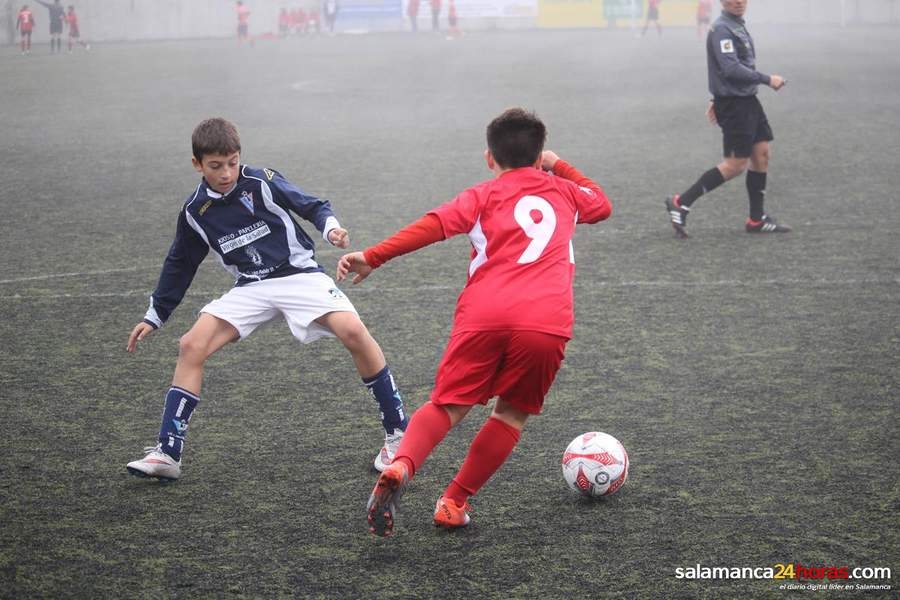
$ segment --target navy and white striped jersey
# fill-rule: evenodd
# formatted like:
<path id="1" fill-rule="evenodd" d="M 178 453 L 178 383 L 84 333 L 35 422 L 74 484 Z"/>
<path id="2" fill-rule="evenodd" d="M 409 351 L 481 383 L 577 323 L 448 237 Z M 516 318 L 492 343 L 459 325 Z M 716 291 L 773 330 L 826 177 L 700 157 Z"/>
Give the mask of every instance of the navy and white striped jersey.
<path id="1" fill-rule="evenodd" d="M 225 196 L 211 189 L 204 180 L 187 200 L 179 214 L 175 238 L 169 250 L 144 320 L 158 328 L 163 324 L 182 300 L 200 265 L 210 249 L 216 254 L 224 268 L 233 275 L 238 286 L 268 278 L 325 270 L 315 261 L 313 241 L 292 217 L 289 211 L 314 224 L 326 240 L 329 231 L 340 226 L 329 202 L 309 195 L 288 181 L 277 171 L 242 165 L 236 185 Z"/>

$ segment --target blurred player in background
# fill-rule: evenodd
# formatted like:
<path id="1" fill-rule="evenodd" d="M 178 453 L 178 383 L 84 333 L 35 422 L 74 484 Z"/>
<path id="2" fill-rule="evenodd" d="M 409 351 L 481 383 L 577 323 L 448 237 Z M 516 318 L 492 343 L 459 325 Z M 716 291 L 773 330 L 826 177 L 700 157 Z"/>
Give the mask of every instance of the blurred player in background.
<path id="1" fill-rule="evenodd" d="M 16 27 L 20 34 L 20 41 L 21 51 L 22 55 L 30 53 L 32 33 L 35 23 L 33 14 L 27 4 L 22 6 L 17 15 Z"/>
<path id="2" fill-rule="evenodd" d="M 329 34 L 334 34 L 334 29 L 339 9 L 339 5 L 338 0 L 324 0 L 322 4 L 326 27 Z"/>
<path id="3" fill-rule="evenodd" d="M 707 171 L 685 192 L 666 198 L 665 205 L 677 237 L 686 238 L 687 218 L 695 201 L 702 195 L 747 171 L 746 184 L 749 200 L 749 215 L 744 228 L 749 233 L 783 233 L 791 231 L 790 227 L 778 223 L 764 211 L 764 205 L 770 149 L 773 133 L 762 106 L 757 98 L 758 84 L 767 85 L 777 92 L 786 82 L 780 75 L 768 75 L 756 70 L 755 46 L 743 20 L 748 0 L 721 0 L 723 12 L 713 24 L 707 36 L 707 57 L 709 88 L 713 98 L 707 110 L 707 118 L 721 128 L 723 135 L 723 160 L 715 167 Z"/>
<path id="4" fill-rule="evenodd" d="M 237 0 L 236 5 L 236 13 L 238 22 L 237 33 L 239 45 L 242 45 L 245 41 L 249 41 L 250 45 L 253 46 L 253 41 L 249 34 L 249 22 L 250 10 L 241 0 Z"/>
<path id="5" fill-rule="evenodd" d="M 448 39 L 453 39 L 460 36 L 461 32 L 458 26 L 458 18 L 455 0 L 448 0 Z"/>
<path id="6" fill-rule="evenodd" d="M 417 32 L 417 23 L 418 15 L 420 4 L 420 0 L 409 0 L 407 7 L 407 15 L 410 21 L 411 29 L 412 32 Z"/>
<path id="7" fill-rule="evenodd" d="M 340 225 L 328 202 L 309 195 L 272 170 L 240 165 L 240 138 L 233 124 L 217 117 L 201 122 L 192 133 L 192 163 L 203 179 L 179 212 L 176 232 L 145 318 L 132 329 L 125 350 L 133 353 L 137 343 L 163 325 L 183 298 L 204 258 L 212 249 L 225 269 L 235 277 L 235 287 L 203 307 L 193 327 L 179 340 L 179 352 L 172 383 L 165 396 L 164 409 L 156 446 L 147 449 L 144 458 L 128 463 L 127 470 L 135 476 L 172 480 L 180 478 L 183 447 L 192 413 L 199 402 L 205 364 L 208 358 L 226 345 L 247 337 L 259 326 L 282 315 L 295 338 L 306 344 L 323 337 L 337 337 L 349 351 L 357 370 L 378 403 L 386 439 L 374 462 L 375 469 L 383 469 L 390 463 L 407 424 L 401 397 L 378 343 L 372 338 L 353 306 L 315 260 L 315 244 L 294 219 L 291 212 L 312 223 L 328 243 L 344 249 L 349 245 L 349 234 Z M 308 410 L 318 412 L 328 404 L 330 389 L 321 389 L 314 391 Z M 252 405 L 267 402 L 263 390 L 246 401 Z M 265 364 L 247 363 L 247 374 L 266 369 Z M 242 440 L 236 440 L 237 446 L 246 446 Z"/>
<path id="8" fill-rule="evenodd" d="M 43 0 L 37 0 L 39 3 L 47 8 L 49 13 L 49 21 L 51 41 L 51 53 L 57 52 L 61 52 L 61 38 L 63 30 L 63 25 L 65 21 L 65 11 L 59 0 L 54 0 L 53 5 Z"/>
<path id="9" fill-rule="evenodd" d="M 434 525 L 450 529 L 466 526 L 470 521 L 468 501 L 502 465 L 515 447 L 528 416 L 541 413 L 544 399 L 562 362 L 567 341 L 571 338 L 574 318 L 573 302 L 574 256 L 571 242 L 577 223 L 595 223 L 609 217 L 612 206 L 601 188 L 551 151 L 543 151 L 546 127 L 535 115 L 518 107 L 503 112 L 488 125 L 485 158 L 494 178 L 466 190 L 392 236 L 362 252 L 347 253 L 338 261 L 337 280 L 356 272 L 353 283 L 358 283 L 387 260 L 463 233 L 473 243 L 467 283 L 459 296 L 449 341 L 437 371 L 431 398 L 414 413 L 392 464 L 382 472 L 368 501 L 367 516 L 371 534 L 386 536 L 392 533 L 399 499 L 430 453 L 476 404 L 486 405 L 491 398 L 498 397 L 493 410 L 471 443 L 462 466 L 435 505 Z"/>
<path id="10" fill-rule="evenodd" d="M 440 26 L 439 24 L 441 8 L 441 0 L 430 0 L 431 13 L 432 17 L 432 31 L 436 32 L 440 32 Z"/>
<path id="11" fill-rule="evenodd" d="M 698 39 L 704 39 L 707 33 L 711 18 L 713 0 L 699 0 L 698 2 L 696 15 L 697 25 L 697 35 Z"/>
<path id="12" fill-rule="evenodd" d="M 313 32 L 320 33 L 321 31 L 321 23 L 320 12 L 314 4 L 309 10 L 306 17 L 306 23 L 305 30 L 308 34 Z"/>
<path id="13" fill-rule="evenodd" d="M 279 36 L 283 38 L 287 37 L 290 29 L 292 20 L 290 14 L 286 8 L 282 7 L 279 13 L 278 18 L 278 28 Z"/>
<path id="14" fill-rule="evenodd" d="M 645 35 L 651 22 L 654 22 L 656 28 L 659 36 L 662 34 L 662 28 L 659 19 L 659 5 L 662 0 L 648 0 L 647 16 L 641 35 Z"/>
<path id="15" fill-rule="evenodd" d="M 307 15 L 305 10 L 301 7 L 296 7 L 290 14 L 291 29 L 295 34 L 300 35 L 306 33 L 307 23 Z"/>
<path id="16" fill-rule="evenodd" d="M 68 27 L 68 52 L 72 54 L 73 44 L 77 43 L 82 46 L 85 50 L 90 50 L 90 45 L 84 41 L 80 39 L 80 31 L 78 18 L 73 5 L 69 5 L 68 10 L 65 16 L 65 21 Z"/>

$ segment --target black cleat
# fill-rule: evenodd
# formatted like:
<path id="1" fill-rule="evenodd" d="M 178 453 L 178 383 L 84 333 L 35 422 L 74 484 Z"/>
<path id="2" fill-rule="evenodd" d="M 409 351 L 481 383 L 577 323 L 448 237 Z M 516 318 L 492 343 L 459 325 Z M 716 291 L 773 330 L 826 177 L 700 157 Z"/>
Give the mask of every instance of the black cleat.
<path id="1" fill-rule="evenodd" d="M 753 220 L 748 218 L 745 227 L 747 233 L 786 233 L 792 230 L 789 226 L 778 224 L 775 219 L 768 215 L 763 215 L 762 219 L 758 221 Z"/>
<path id="2" fill-rule="evenodd" d="M 686 225 L 687 216 L 689 211 L 681 206 L 679 202 L 679 195 L 675 195 L 665 199 L 665 205 L 671 222 L 677 237 L 682 238 L 687 238 Z"/>

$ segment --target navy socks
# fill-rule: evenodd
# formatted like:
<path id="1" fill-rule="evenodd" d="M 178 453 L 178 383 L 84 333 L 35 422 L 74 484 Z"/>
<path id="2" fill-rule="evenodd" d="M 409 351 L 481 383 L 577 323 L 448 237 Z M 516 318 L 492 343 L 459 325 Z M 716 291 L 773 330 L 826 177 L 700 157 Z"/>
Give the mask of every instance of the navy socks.
<path id="1" fill-rule="evenodd" d="M 404 432 L 408 423 L 408 419 L 404 412 L 402 399 L 393 379 L 389 366 L 386 365 L 380 372 L 371 377 L 363 378 L 363 383 L 370 389 L 379 405 L 382 423 L 386 433 L 393 434 L 397 428 Z"/>
<path id="2" fill-rule="evenodd" d="M 158 439 L 161 446 L 161 450 L 176 460 L 180 460 L 183 449 L 184 441 L 190 418 L 199 401 L 198 397 L 178 387 L 172 386 L 166 394 L 164 411 Z"/>

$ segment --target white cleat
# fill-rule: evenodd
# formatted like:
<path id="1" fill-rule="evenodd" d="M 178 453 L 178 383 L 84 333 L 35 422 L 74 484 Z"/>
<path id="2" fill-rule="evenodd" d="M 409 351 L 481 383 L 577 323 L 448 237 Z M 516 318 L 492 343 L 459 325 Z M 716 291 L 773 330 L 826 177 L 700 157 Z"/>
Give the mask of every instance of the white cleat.
<path id="1" fill-rule="evenodd" d="M 161 446 L 144 448 L 146 455 L 141 459 L 128 463 L 126 468 L 132 475 L 144 478 L 154 478 L 165 481 L 172 481 L 177 480 L 180 476 L 181 466 L 181 460 L 177 461 L 167 454 L 161 451 Z"/>
<path id="2" fill-rule="evenodd" d="M 391 464 L 400 444 L 404 434 L 402 430 L 396 429 L 393 434 L 386 434 L 384 445 L 379 452 L 374 461 L 374 467 L 378 472 L 383 472 L 387 466 Z"/>

